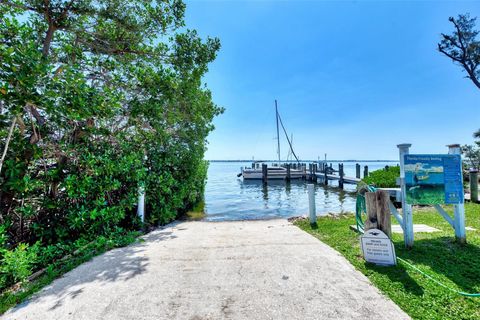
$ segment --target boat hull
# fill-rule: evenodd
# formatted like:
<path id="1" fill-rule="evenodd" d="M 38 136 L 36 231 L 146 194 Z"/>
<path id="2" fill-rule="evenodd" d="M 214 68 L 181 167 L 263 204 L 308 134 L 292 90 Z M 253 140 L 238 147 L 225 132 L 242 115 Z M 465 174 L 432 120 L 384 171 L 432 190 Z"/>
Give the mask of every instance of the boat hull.
<path id="1" fill-rule="evenodd" d="M 286 179 L 287 175 L 287 170 L 283 168 L 268 168 L 267 179 L 270 180 L 279 180 Z M 263 179 L 263 174 L 261 169 L 243 169 L 242 172 L 243 179 L 250 180 L 259 180 Z M 298 170 L 290 170 L 290 179 L 301 179 L 304 175 L 302 171 Z"/>

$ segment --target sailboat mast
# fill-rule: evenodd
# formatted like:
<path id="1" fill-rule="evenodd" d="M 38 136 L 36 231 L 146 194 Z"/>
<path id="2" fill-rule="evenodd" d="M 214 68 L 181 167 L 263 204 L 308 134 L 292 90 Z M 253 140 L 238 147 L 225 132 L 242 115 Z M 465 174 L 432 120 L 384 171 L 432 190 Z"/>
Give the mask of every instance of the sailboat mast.
<path id="1" fill-rule="evenodd" d="M 277 100 L 275 100 L 276 119 L 276 123 L 277 137 L 277 143 L 278 159 L 279 163 L 281 160 L 280 146 L 279 131 L 279 117 L 278 113 Z"/>

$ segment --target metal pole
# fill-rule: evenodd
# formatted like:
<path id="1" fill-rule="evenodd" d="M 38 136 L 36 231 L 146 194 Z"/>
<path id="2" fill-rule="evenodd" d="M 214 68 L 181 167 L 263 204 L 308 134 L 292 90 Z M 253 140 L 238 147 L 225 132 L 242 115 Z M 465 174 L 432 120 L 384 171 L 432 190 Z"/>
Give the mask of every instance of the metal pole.
<path id="1" fill-rule="evenodd" d="M 277 136 L 278 160 L 280 163 L 281 159 L 280 147 L 279 132 L 279 120 L 278 113 L 277 100 L 275 100 L 276 119 L 276 124 Z"/>
<path id="2" fill-rule="evenodd" d="M 465 217 L 465 213 L 464 202 L 454 205 L 454 211 L 455 233 L 456 241 L 460 243 L 466 243 Z M 448 149 L 448 154 L 456 154 L 460 155 L 461 153 L 460 145 L 458 144 L 447 145 Z M 464 174 L 460 173 L 461 184 L 463 187 L 463 175 Z"/>
<path id="3" fill-rule="evenodd" d="M 400 178 L 401 196 L 401 200 L 403 217 L 403 221 L 404 241 L 406 248 L 412 248 L 414 240 L 413 226 L 412 209 L 411 205 L 406 203 L 406 197 L 405 174 L 405 168 L 404 164 L 405 156 L 409 154 L 409 149 L 411 146 L 411 144 L 400 144 L 396 146 L 399 148 L 400 171 Z"/>
<path id="4" fill-rule="evenodd" d="M 315 195 L 314 184 L 308 184 L 307 187 L 308 191 L 309 205 L 309 216 L 310 224 L 316 224 L 316 214 L 315 199 Z"/>

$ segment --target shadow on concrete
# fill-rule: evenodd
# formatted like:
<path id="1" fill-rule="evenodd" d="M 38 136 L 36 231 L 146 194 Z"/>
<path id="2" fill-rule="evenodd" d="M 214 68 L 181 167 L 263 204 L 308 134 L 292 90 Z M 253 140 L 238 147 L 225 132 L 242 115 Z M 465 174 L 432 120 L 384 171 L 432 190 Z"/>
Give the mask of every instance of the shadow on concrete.
<path id="1" fill-rule="evenodd" d="M 154 231 L 142 237 L 134 244 L 124 247 L 114 249 L 93 258 L 89 261 L 84 263 L 55 280 L 41 291 L 12 309 L 11 313 L 45 299 L 53 300 L 53 303 L 49 310 L 54 310 L 60 307 L 69 299 L 74 299 L 83 292 L 84 285 L 93 282 L 97 282 L 101 286 L 109 282 L 127 281 L 145 272 L 149 264 L 149 258 L 143 254 L 145 248 L 153 243 L 170 240 L 176 238 L 170 230 L 162 228 Z M 174 227 L 179 223 L 173 223 L 165 227 Z"/>

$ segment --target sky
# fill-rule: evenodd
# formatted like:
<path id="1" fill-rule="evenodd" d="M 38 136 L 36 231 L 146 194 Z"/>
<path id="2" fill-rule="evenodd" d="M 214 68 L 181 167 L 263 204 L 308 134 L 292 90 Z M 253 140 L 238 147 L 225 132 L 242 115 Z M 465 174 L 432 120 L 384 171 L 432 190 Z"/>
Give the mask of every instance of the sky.
<path id="1" fill-rule="evenodd" d="M 197 30 L 202 37 L 219 37 L 222 47 L 204 79 L 216 104 L 225 108 L 225 112 L 214 120 L 215 131 L 210 134 L 206 159 L 277 159 L 277 148 L 275 118 L 275 98 L 278 102 L 279 111 L 289 135 L 293 135 L 293 147 L 299 158 L 304 160 L 322 158 L 345 160 L 350 159 L 398 159 L 397 143 L 412 143 L 411 153 L 447 153 L 446 145 L 454 143 L 469 144 L 473 142 L 472 132 L 480 128 L 480 92 L 466 76 L 462 69 L 436 50 L 441 33 L 451 33 L 453 29 L 448 17 L 464 13 L 479 17 L 477 25 L 480 29 L 480 1 L 434 1 L 209 1 L 187 0 L 186 23 L 188 28 Z M 285 137 L 281 135 L 281 158 L 287 158 L 288 146 Z"/>

